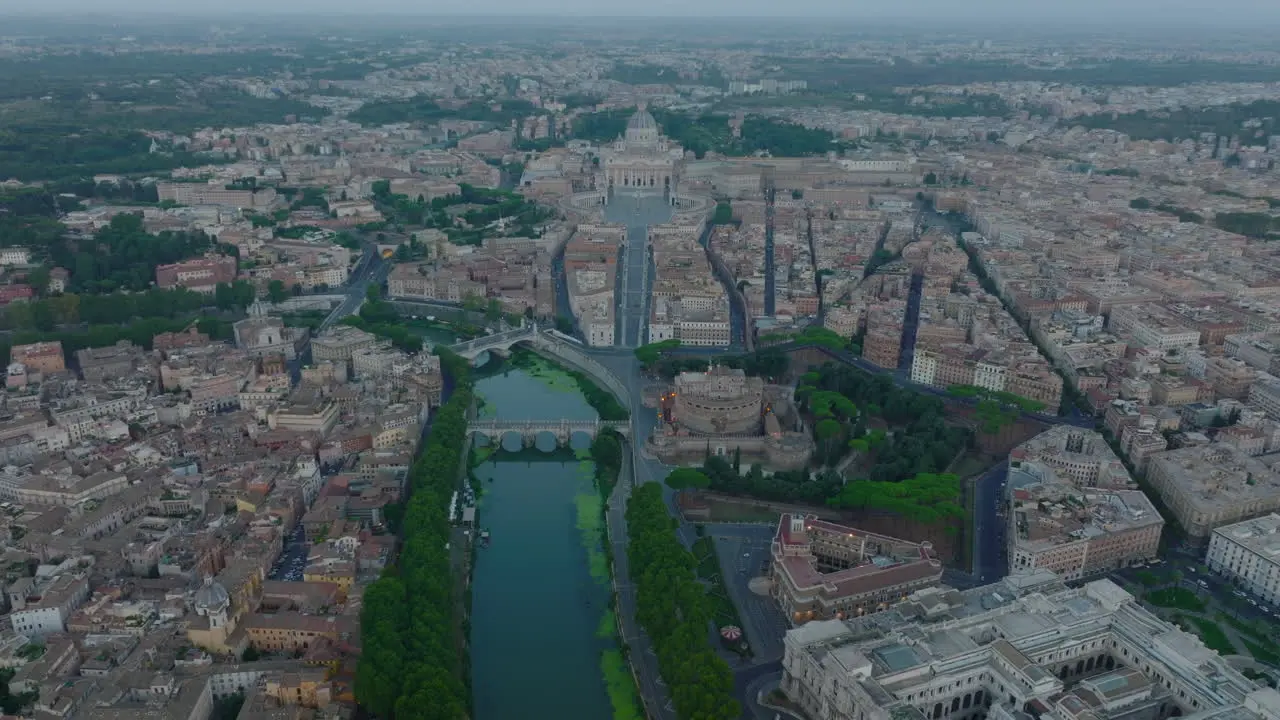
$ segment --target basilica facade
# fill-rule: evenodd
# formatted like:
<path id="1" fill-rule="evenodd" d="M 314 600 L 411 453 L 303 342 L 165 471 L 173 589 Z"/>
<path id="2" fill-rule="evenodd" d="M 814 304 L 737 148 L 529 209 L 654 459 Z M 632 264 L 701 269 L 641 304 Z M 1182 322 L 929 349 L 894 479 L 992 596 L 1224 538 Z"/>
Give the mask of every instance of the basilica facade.
<path id="1" fill-rule="evenodd" d="M 629 119 L 624 136 L 619 138 L 613 145 L 602 149 L 602 163 L 608 188 L 612 191 L 650 191 L 663 192 L 675 187 L 679 165 L 683 157 L 683 149 L 661 135 L 657 122 L 649 112 L 642 107 Z"/>

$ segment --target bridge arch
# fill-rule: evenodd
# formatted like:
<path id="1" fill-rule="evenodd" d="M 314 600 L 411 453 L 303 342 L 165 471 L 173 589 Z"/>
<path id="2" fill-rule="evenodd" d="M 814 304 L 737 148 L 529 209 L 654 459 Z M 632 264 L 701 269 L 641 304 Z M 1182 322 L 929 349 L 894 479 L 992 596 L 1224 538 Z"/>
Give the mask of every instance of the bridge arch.
<path id="1" fill-rule="evenodd" d="M 613 394 L 624 407 L 630 406 L 630 395 L 626 387 L 614 373 L 590 355 L 584 347 L 575 346 L 547 332 L 540 331 L 534 323 L 516 329 L 498 333 L 451 346 L 450 350 L 463 357 L 473 361 L 482 353 L 495 350 L 504 351 L 519 343 L 527 343 L 531 348 L 591 377 L 594 381 Z"/>

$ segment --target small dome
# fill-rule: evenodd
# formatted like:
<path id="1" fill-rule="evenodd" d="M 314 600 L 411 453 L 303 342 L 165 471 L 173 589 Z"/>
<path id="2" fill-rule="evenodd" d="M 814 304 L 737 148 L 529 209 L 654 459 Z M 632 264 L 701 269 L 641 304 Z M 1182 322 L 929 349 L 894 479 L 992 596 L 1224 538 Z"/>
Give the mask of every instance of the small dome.
<path id="1" fill-rule="evenodd" d="M 657 123 L 653 116 L 645 109 L 640 109 L 628 120 L 627 127 L 628 130 L 657 130 Z"/>
<path id="2" fill-rule="evenodd" d="M 226 609 L 230 603 L 229 595 L 225 588 L 210 577 L 206 577 L 203 585 L 195 594 L 194 604 L 197 610 L 204 611 L 220 611 Z"/>

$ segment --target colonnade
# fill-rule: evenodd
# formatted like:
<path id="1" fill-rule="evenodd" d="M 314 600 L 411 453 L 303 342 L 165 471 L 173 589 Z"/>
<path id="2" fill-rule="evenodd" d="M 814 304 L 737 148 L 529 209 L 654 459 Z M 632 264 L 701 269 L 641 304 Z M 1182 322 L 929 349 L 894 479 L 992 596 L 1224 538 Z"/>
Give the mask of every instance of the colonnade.
<path id="1" fill-rule="evenodd" d="M 656 168 L 652 169 L 640 168 L 617 167 L 609 169 L 609 183 L 615 188 L 642 188 L 665 189 L 671 184 L 671 173 L 669 169 Z"/>

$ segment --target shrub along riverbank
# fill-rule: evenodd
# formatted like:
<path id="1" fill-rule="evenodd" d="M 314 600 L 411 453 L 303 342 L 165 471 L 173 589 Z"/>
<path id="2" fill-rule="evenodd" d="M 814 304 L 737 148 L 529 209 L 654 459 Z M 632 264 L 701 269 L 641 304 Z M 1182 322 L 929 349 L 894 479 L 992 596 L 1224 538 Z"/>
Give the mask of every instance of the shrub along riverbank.
<path id="1" fill-rule="evenodd" d="M 640 720 L 644 715 L 633 676 L 627 662 L 626 649 L 618 637 L 615 613 L 616 597 L 611 594 L 610 606 L 601 619 L 598 634 L 601 638 L 612 638 L 618 645 L 604 650 L 601 656 L 601 668 L 613 712 L 613 720 Z M 594 466 L 594 484 L 599 496 L 599 542 L 607 568 L 606 582 L 613 577 L 613 553 L 607 530 L 608 500 L 619 478 L 624 450 L 620 436 L 611 429 L 605 428 L 597 435 L 590 449 L 590 456 Z"/>
<path id="2" fill-rule="evenodd" d="M 448 546 L 450 534 L 448 503 L 457 484 L 461 454 L 466 446 L 467 412 L 473 398 L 467 363 L 448 355 L 441 361 L 456 386 L 432 422 L 430 435 L 410 470 L 408 502 L 402 524 L 402 548 L 397 562 L 366 589 L 361 617 L 362 653 L 354 681 L 357 701 L 374 715 L 405 720 L 463 720 L 469 716 L 469 699 L 464 658 L 454 638 L 456 606 Z"/>

